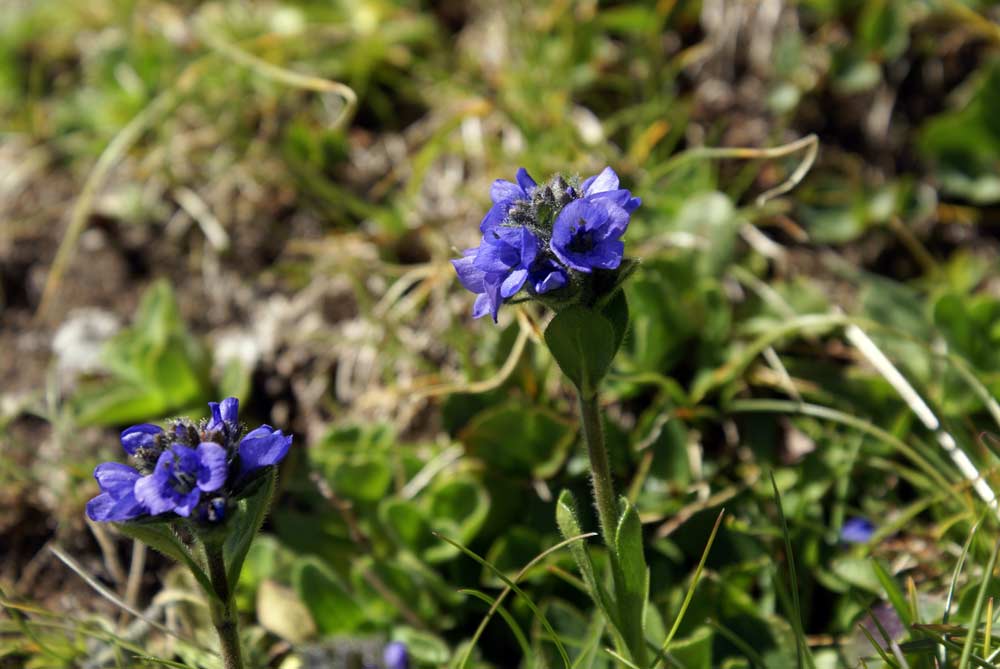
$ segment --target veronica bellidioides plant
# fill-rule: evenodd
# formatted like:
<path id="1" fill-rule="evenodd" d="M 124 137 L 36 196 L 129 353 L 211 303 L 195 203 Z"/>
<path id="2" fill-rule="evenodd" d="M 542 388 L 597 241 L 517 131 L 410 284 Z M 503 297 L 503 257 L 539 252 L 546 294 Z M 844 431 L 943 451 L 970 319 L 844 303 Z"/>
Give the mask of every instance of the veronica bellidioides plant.
<path id="1" fill-rule="evenodd" d="M 287 455 L 293 437 L 265 425 L 248 432 L 238 419 L 238 398 L 230 397 L 220 403 L 210 402 L 211 418 L 196 423 L 185 417 L 171 421 L 166 430 L 150 423 L 133 426 L 121 432 L 121 443 L 136 467 L 110 461 L 96 466 L 94 474 L 102 492 L 87 503 L 87 514 L 92 520 L 112 522 L 124 533 L 183 563 L 192 573 L 209 600 L 211 616 L 219 636 L 224 669 L 243 669 L 234 589 L 251 543 L 260 527 L 274 491 L 277 464 Z"/>
<path id="2" fill-rule="evenodd" d="M 621 344 L 628 325 L 628 306 L 620 285 L 634 270 L 638 261 L 625 257 L 622 237 L 641 200 L 619 186 L 618 175 L 609 166 L 599 174 L 583 180 L 556 175 L 539 186 L 522 167 L 513 182 L 497 179 L 490 188 L 493 205 L 481 223 L 482 240 L 478 247 L 465 250 L 462 258 L 452 261 L 462 285 L 477 295 L 472 314 L 476 319 L 489 313 L 496 323 L 499 307 L 506 302 L 537 300 L 556 312 L 544 333 L 545 342 L 559 366 L 576 389 L 582 432 L 588 451 L 595 500 L 602 536 L 610 557 L 612 590 L 608 591 L 583 543 L 572 543 L 574 557 L 596 604 L 604 612 L 619 651 L 639 667 L 648 667 L 644 624 L 649 578 L 644 556 L 640 521 L 633 505 L 624 497 L 616 498 L 604 438 L 598 396 L 599 386 Z M 581 534 L 575 501 L 569 491 L 563 491 L 557 505 L 557 523 L 567 538 Z"/>

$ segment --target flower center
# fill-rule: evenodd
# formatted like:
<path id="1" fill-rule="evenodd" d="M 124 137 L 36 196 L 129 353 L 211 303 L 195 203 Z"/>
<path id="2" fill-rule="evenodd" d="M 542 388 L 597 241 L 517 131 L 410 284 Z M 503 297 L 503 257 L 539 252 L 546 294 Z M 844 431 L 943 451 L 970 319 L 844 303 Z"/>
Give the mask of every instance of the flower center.
<path id="1" fill-rule="evenodd" d="M 596 245 L 593 232 L 585 229 L 585 219 L 580 219 L 579 224 L 571 230 L 571 239 L 567 246 L 568 250 L 574 253 L 581 254 L 590 252 Z"/>
<path id="2" fill-rule="evenodd" d="M 181 462 L 179 458 L 175 458 L 174 462 L 174 466 L 170 483 L 171 487 L 177 492 L 182 494 L 186 494 L 193 490 L 197 482 L 197 478 L 194 473 L 181 469 Z"/>

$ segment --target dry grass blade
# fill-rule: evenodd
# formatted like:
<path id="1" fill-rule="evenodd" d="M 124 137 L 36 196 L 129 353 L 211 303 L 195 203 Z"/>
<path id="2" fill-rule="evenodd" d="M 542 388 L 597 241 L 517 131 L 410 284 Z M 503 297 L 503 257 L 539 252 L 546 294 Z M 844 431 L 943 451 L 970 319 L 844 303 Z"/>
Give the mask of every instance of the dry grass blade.
<path id="1" fill-rule="evenodd" d="M 332 126 L 338 128 L 344 125 L 351 117 L 358 103 L 357 95 L 352 88 L 340 82 L 300 73 L 277 66 L 250 53 L 227 41 L 209 27 L 209 23 L 217 17 L 213 16 L 222 8 L 215 6 L 210 6 L 198 16 L 197 25 L 199 35 L 208 46 L 226 58 L 253 71 L 261 76 L 286 85 L 315 92 L 335 95 L 343 99 L 344 103 Z"/>
<path id="2" fill-rule="evenodd" d="M 965 478 L 970 481 L 978 496 L 1000 515 L 996 497 L 990 485 L 983 477 L 965 452 L 958 448 L 956 441 L 948 432 L 942 429 L 940 421 L 916 390 L 867 334 L 853 323 L 846 326 L 845 336 L 894 389 L 926 428 L 935 434 L 935 438 Z"/>
<path id="3" fill-rule="evenodd" d="M 658 178 L 688 163 L 703 159 L 770 159 L 781 158 L 804 150 L 804 157 L 789 177 L 777 186 L 762 193 L 755 199 L 755 206 L 760 207 L 770 200 L 794 189 L 801 181 L 812 167 L 818 154 L 819 140 L 815 134 L 811 134 L 782 146 L 763 149 L 742 147 L 697 147 L 680 153 L 667 162 L 656 172 L 655 177 Z"/>
<path id="4" fill-rule="evenodd" d="M 202 646 L 195 641 L 188 639 L 156 621 L 146 616 L 123 600 L 92 577 L 77 561 L 56 545 L 52 545 L 48 548 L 54 555 L 79 576 L 100 595 L 131 615 L 142 620 L 156 629 L 189 645 L 203 652 L 218 656 L 217 652 Z"/>
<path id="5" fill-rule="evenodd" d="M 177 88 L 171 88 L 156 97 L 119 132 L 103 151 L 89 175 L 71 211 L 69 223 L 61 241 L 46 280 L 35 316 L 41 318 L 46 315 L 72 257 L 78 241 L 85 228 L 90 215 L 95 197 L 113 168 L 129 149 L 161 116 L 169 111 L 179 101 Z"/>

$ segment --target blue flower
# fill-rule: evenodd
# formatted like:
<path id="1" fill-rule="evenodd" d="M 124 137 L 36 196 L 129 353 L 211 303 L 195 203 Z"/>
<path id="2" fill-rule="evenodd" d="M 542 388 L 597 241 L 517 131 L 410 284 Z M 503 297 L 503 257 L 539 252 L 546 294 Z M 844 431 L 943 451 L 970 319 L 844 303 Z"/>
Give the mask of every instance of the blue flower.
<path id="1" fill-rule="evenodd" d="M 128 428 L 121 433 L 120 438 L 121 443 L 124 449 L 129 455 L 133 455 L 141 448 L 154 448 L 156 441 L 156 436 L 164 431 L 158 426 L 150 424 L 140 424 Z"/>
<path id="2" fill-rule="evenodd" d="M 872 522 L 865 518 L 859 517 L 855 517 L 847 520 L 843 525 L 841 531 L 841 540 L 847 543 L 866 543 L 870 540 L 874 533 L 876 528 Z"/>
<path id="3" fill-rule="evenodd" d="M 534 297 L 572 285 L 580 296 L 595 296 L 582 277 L 595 269 L 616 270 L 621 264 L 625 247 L 621 239 L 629 222 L 630 213 L 640 206 L 642 200 L 621 187 L 617 175 L 609 166 L 582 182 L 556 174 L 543 184 L 537 184 L 523 167 L 517 171 L 515 181 L 496 180 L 491 187 L 492 206 L 481 222 L 482 239 L 478 247 L 462 251 L 462 258 L 451 260 L 462 285 L 477 296 L 472 315 L 479 318 L 489 313 L 496 323 L 500 306 L 525 288 Z M 568 292 L 543 301 L 551 306 L 570 304 L 575 294 Z"/>
<path id="4" fill-rule="evenodd" d="M 383 660 L 385 669 L 409 669 L 409 659 L 407 649 L 405 644 L 397 640 L 386 645 L 383 651 Z"/>
<path id="5" fill-rule="evenodd" d="M 135 482 L 134 489 L 136 499 L 146 507 L 151 515 L 172 512 L 187 518 L 198 503 L 203 492 L 212 492 L 218 490 L 225 484 L 228 472 L 227 453 L 221 445 L 204 441 L 194 449 L 176 443 L 161 454 L 153 472 Z"/>
<path id="6" fill-rule="evenodd" d="M 559 287 L 566 283 L 565 273 L 554 263 L 540 256 L 541 251 L 539 238 L 526 227 L 519 228 L 500 228 L 484 235 L 483 241 L 478 250 L 473 265 L 492 278 L 483 279 L 487 283 L 499 279 L 499 296 L 504 299 L 510 298 L 520 290 L 530 278 L 532 288 L 540 294 Z"/>
<path id="7" fill-rule="evenodd" d="M 612 168 L 606 167 L 597 175 L 592 176 L 581 182 L 580 189 L 585 199 L 607 199 L 614 202 L 630 213 L 641 205 L 641 198 L 632 196 L 630 191 L 619 188 L 619 178 Z"/>
<path id="8" fill-rule="evenodd" d="M 480 229 L 484 234 L 502 224 L 506 219 L 511 207 L 518 201 L 528 201 L 538 185 L 523 167 L 517 170 L 515 177 L 516 183 L 500 179 L 495 180 L 491 187 L 490 195 L 493 205 L 481 222 Z"/>
<path id="9" fill-rule="evenodd" d="M 613 270 L 620 266 L 625 246 L 620 240 L 629 223 L 629 213 L 610 198 L 598 197 L 588 197 L 570 203 L 562 209 L 554 223 L 551 242 L 551 250 L 562 263 L 576 271 L 588 273 L 595 269 Z"/>
<path id="10" fill-rule="evenodd" d="M 241 498 L 247 476 L 263 467 L 276 465 L 286 456 L 293 438 L 265 424 L 243 436 L 244 429 L 239 422 L 239 400 L 232 396 L 220 402 L 209 402 L 211 417 L 198 423 L 184 417 L 172 422 L 169 431 L 150 423 L 133 426 L 121 432 L 121 443 L 136 465 L 136 469 L 119 463 L 102 463 L 94 471 L 102 492 L 87 504 L 87 513 L 93 520 L 124 521 L 147 515 L 156 515 L 171 512 L 184 517 L 193 517 L 205 522 L 219 522 L 226 516 L 228 500 Z"/>
<path id="11" fill-rule="evenodd" d="M 500 305 L 518 292 L 528 283 L 535 293 L 541 294 L 564 286 L 568 280 L 566 274 L 554 261 L 542 255 L 540 242 L 537 236 L 526 227 L 498 227 L 485 232 L 479 248 L 464 250 L 462 259 L 451 260 L 462 285 L 478 296 L 473 308 L 473 317 L 478 318 L 490 312 L 495 323 Z"/>
<path id="12" fill-rule="evenodd" d="M 276 430 L 267 425 L 263 425 L 244 436 L 237 447 L 240 463 L 240 477 L 262 467 L 278 464 L 286 455 L 292 442 L 292 435 L 282 435 L 281 430 Z"/>
<path id="13" fill-rule="evenodd" d="M 140 473 L 133 468 L 123 464 L 112 462 L 98 464 L 94 471 L 94 475 L 102 492 L 87 503 L 86 510 L 88 516 L 95 521 L 127 521 L 146 514 L 147 510 L 136 498 L 134 492 L 135 483 L 140 479 Z"/>

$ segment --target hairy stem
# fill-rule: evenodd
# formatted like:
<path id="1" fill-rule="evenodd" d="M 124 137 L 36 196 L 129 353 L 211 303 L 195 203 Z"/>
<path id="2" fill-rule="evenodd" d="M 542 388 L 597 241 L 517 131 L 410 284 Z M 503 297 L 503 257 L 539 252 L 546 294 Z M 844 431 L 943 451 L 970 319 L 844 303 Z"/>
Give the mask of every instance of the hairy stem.
<path id="1" fill-rule="evenodd" d="M 587 397 L 582 393 L 578 393 L 578 402 L 583 434 L 588 451 L 594 494 L 603 538 L 614 567 L 613 572 L 616 583 L 616 593 L 622 584 L 616 582 L 620 577 L 620 559 L 617 544 L 615 540 L 618 515 L 616 500 L 604 435 L 600 409 L 597 394 Z M 647 667 L 644 635 L 640 620 L 638 628 L 623 630 L 625 645 L 633 662 L 640 667 Z"/>
<path id="2" fill-rule="evenodd" d="M 602 535 L 606 546 L 614 553 L 614 540 L 617 516 L 614 489 L 605 442 L 600 410 L 596 394 L 591 397 L 585 397 L 581 392 L 578 396 L 578 403 L 584 439 L 588 452 L 594 492 Z"/>
<path id="3" fill-rule="evenodd" d="M 205 542 L 205 552 L 209 574 L 217 599 L 211 606 L 212 620 L 220 640 L 220 648 L 224 669 L 244 669 L 239 637 L 239 625 L 233 593 L 227 575 L 222 544 L 213 542 Z"/>

